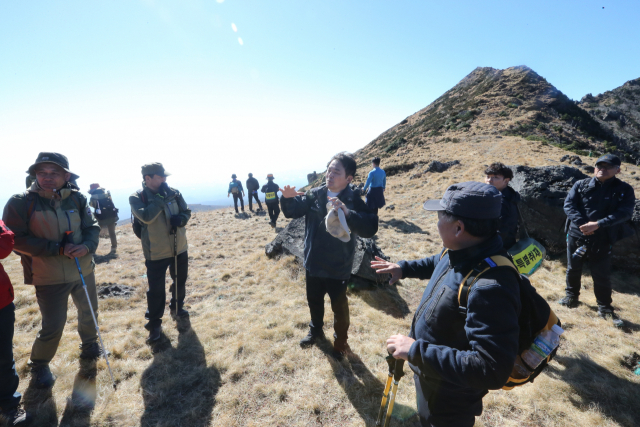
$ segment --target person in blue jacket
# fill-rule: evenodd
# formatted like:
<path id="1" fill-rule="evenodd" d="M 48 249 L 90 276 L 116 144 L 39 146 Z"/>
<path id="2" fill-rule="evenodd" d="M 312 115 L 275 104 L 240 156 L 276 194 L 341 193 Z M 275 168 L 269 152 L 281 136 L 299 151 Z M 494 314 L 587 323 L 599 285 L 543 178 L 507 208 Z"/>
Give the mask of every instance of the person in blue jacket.
<path id="1" fill-rule="evenodd" d="M 621 161 L 616 155 L 606 154 L 596 161 L 594 177 L 577 181 L 569 192 L 564 203 L 564 210 L 568 218 L 567 250 L 566 295 L 559 303 L 569 308 L 577 307 L 581 286 L 582 266 L 586 260 L 589 264 L 594 284 L 593 288 L 595 293 L 599 316 L 605 319 L 611 319 L 615 327 L 623 327 L 623 322 L 614 312 L 612 305 L 612 291 L 610 275 L 611 261 L 611 250 L 614 243 L 622 238 L 626 237 L 624 225 L 633 215 L 635 203 L 635 195 L 632 187 L 614 176 L 620 172 Z M 586 248 L 586 254 L 575 253 L 580 246 Z"/>
<path id="2" fill-rule="evenodd" d="M 366 192 L 368 188 L 369 190 L 366 197 L 366 203 L 373 212 L 377 214 L 379 208 L 385 206 L 384 192 L 386 188 L 386 174 L 384 170 L 379 167 L 380 163 L 380 157 L 376 157 L 372 159 L 372 165 L 374 169 L 370 171 L 362 192 Z"/>
<path id="3" fill-rule="evenodd" d="M 243 199 L 244 195 L 244 190 L 241 182 L 237 178 L 237 174 L 232 174 L 232 180 L 229 185 L 228 192 L 228 198 L 231 193 L 233 196 L 235 210 L 237 214 L 239 213 L 238 208 L 238 200 L 240 201 L 241 207 L 242 212 L 244 212 L 244 203 Z"/>
<path id="4" fill-rule="evenodd" d="M 379 258 L 371 264 L 378 274 L 391 273 L 391 285 L 402 278 L 415 278 L 429 280 L 413 320 L 409 336 L 393 335 L 387 341 L 387 349 L 395 358 L 407 360 L 414 373 L 420 421 L 423 426 L 465 427 L 474 425 L 475 417 L 482 414 L 482 399 L 490 389 L 500 389 L 508 380 L 518 353 L 519 329 L 518 319 L 521 308 L 518 278 L 514 272 L 504 269 L 491 269 L 483 273 L 472 288 L 468 297 L 466 313 L 459 309 L 458 298 L 459 285 L 467 274 L 483 260 L 494 255 L 508 256 L 498 233 L 502 200 L 500 192 L 493 186 L 477 182 L 466 182 L 449 186 L 441 200 L 428 200 L 424 205 L 425 210 L 438 212 L 438 230 L 445 249 L 441 253 L 420 260 L 391 263 Z"/>

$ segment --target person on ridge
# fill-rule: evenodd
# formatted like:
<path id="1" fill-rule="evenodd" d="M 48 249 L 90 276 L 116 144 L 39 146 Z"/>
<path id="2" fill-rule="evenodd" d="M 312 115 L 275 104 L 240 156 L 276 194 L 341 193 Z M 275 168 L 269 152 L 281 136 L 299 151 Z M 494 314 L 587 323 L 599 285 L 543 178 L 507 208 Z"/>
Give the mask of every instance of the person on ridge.
<path id="1" fill-rule="evenodd" d="M 252 205 L 252 199 L 256 198 L 255 199 L 258 205 L 257 211 L 259 212 L 263 210 L 261 204 L 258 194 L 258 191 L 260 188 L 258 180 L 254 178 L 252 173 L 248 173 L 248 178 L 246 182 L 246 187 L 249 194 L 248 201 L 249 199 L 249 210 L 253 212 Z"/>
<path id="2" fill-rule="evenodd" d="M 244 190 L 241 183 L 237 178 L 237 174 L 232 174 L 232 180 L 229 185 L 228 192 L 228 196 L 233 193 L 233 198 L 235 210 L 237 214 L 239 213 L 237 204 L 239 199 L 241 206 L 242 213 L 244 211 L 244 203 L 243 198 L 245 195 Z"/>
<path id="3" fill-rule="evenodd" d="M 32 282 L 42 318 L 42 324 L 32 348 L 29 364 L 36 388 L 49 388 L 53 386 L 56 378 L 51 372 L 49 365 L 57 350 L 67 319 L 68 298 L 70 294 L 78 312 L 78 330 L 81 340 L 81 358 L 96 359 L 102 354 L 91 312 L 75 260 L 77 258 L 82 270 L 95 317 L 98 318 L 98 305 L 94 271 L 95 265 L 93 256 L 98 246 L 99 227 L 91 212 L 86 197 L 69 181 L 72 177 L 67 158 L 62 154 L 42 151 L 28 171 L 37 179 L 26 192 L 12 196 L 4 208 L 3 221 L 15 234 L 15 251 L 32 257 Z"/>
<path id="4" fill-rule="evenodd" d="M 278 185 L 273 182 L 274 178 L 273 174 L 268 174 L 267 177 L 268 183 L 262 186 L 261 191 L 263 193 L 265 193 L 265 203 L 267 207 L 270 220 L 269 224 L 272 228 L 276 229 L 276 223 L 280 213 L 279 201 L 277 193 L 280 189 Z"/>
<path id="5" fill-rule="evenodd" d="M 326 176 L 326 184 L 312 189 L 304 193 L 295 191 L 295 187 L 286 186 L 282 189 L 281 205 L 284 216 L 288 218 L 296 218 L 305 217 L 304 262 L 306 273 L 306 292 L 311 317 L 309 334 L 299 342 L 302 347 L 307 347 L 325 338 L 323 330 L 324 304 L 324 297 L 328 292 L 334 316 L 334 350 L 336 357 L 340 357 L 350 350 L 348 345 L 349 311 L 348 301 L 346 293 L 355 254 L 356 238 L 352 236 L 346 241 L 335 237 L 326 230 L 325 218 L 329 212 L 328 204 L 334 209 L 342 211 L 350 232 L 365 238 L 374 237 L 378 228 L 378 218 L 359 196 L 355 195 L 350 185 L 356 173 L 356 161 L 351 154 L 341 152 L 332 157 L 328 164 Z"/>
<path id="6" fill-rule="evenodd" d="M 422 426 L 442 426 L 471 427 L 482 412 L 482 399 L 490 389 L 500 389 L 508 381 L 518 353 L 520 328 L 518 322 L 521 309 L 519 280 L 515 273 L 504 269 L 489 269 L 480 276 L 468 296 L 466 311 L 462 313 L 458 302 L 459 286 L 467 274 L 489 257 L 496 255 L 508 256 L 498 235 L 502 198 L 500 192 L 493 186 L 477 182 L 465 182 L 449 186 L 441 200 L 427 200 L 423 206 L 425 210 L 438 212 L 438 231 L 445 249 L 441 253 L 420 260 L 392 263 L 377 257 L 370 265 L 380 274 L 391 274 L 390 285 L 403 278 L 430 279 L 414 317 L 409 336 L 394 335 L 387 339 L 387 350 L 397 359 L 405 359 L 414 373 L 419 417 Z"/>
<path id="7" fill-rule="evenodd" d="M 378 209 L 385 206 L 385 201 L 384 192 L 386 189 L 386 174 L 384 170 L 379 167 L 380 163 L 380 158 L 375 156 L 372 160 L 372 165 L 374 169 L 370 171 L 362 192 L 366 192 L 369 188 L 366 198 L 367 205 L 374 213 L 378 214 Z"/>
<path id="8" fill-rule="evenodd" d="M 513 171 L 500 162 L 490 164 L 485 171 L 485 183 L 494 186 L 502 195 L 501 219 L 499 231 L 503 242 L 504 248 L 508 249 L 515 245 L 518 231 L 519 216 L 517 204 L 521 199 L 520 194 L 508 185 L 513 177 Z"/>
<path id="9" fill-rule="evenodd" d="M 19 378 L 15 365 L 13 353 L 13 343 L 15 316 L 14 294 L 12 285 L 9 277 L 0 263 L 0 420 L 4 419 L 9 426 L 26 426 L 31 423 L 31 415 L 23 410 L 20 406 L 22 395 L 18 392 Z M 14 235 L 0 219 L 0 259 L 4 259 L 10 255 L 14 245 Z"/>
<path id="10" fill-rule="evenodd" d="M 177 189 L 167 186 L 166 177 L 170 175 L 160 162 L 142 165 L 141 172 L 144 180 L 142 184 L 143 188 L 132 194 L 129 199 L 132 213 L 142 225 L 141 240 L 145 261 L 149 289 L 147 293 L 147 309 L 145 316 L 147 323 L 144 327 L 149 331 L 148 342 L 158 341 L 161 337 L 162 330 L 161 326 L 166 302 L 165 280 L 167 268 L 173 281 L 171 288 L 170 312 L 173 318 L 185 318 L 189 316 L 188 311 L 184 309 L 185 287 L 188 274 L 188 246 L 185 227 L 191 216 L 191 212 L 181 193 Z M 177 248 L 174 248 L 175 234 L 177 234 Z M 177 252 L 177 275 L 174 258 Z M 173 294 L 177 288 L 177 302 Z"/>
<path id="11" fill-rule="evenodd" d="M 567 215 L 568 226 L 567 247 L 566 296 L 560 300 L 559 304 L 571 308 L 577 307 L 581 285 L 582 266 L 586 260 L 589 265 L 594 285 L 593 287 L 598 308 L 598 315 L 604 319 L 611 319 L 615 327 L 623 327 L 623 321 L 616 315 L 612 306 L 612 291 L 610 274 L 611 262 L 611 250 L 616 241 L 626 237 L 624 223 L 632 217 L 635 204 L 635 195 L 632 187 L 616 177 L 620 170 L 621 160 L 615 155 L 607 154 L 602 156 L 596 161 L 594 177 L 577 181 L 569 192 L 564 203 L 564 210 Z M 586 249 L 586 253 L 577 252 L 578 248 Z"/>
<path id="12" fill-rule="evenodd" d="M 95 183 L 90 185 L 90 189 L 88 192 L 91 196 L 89 203 L 94 209 L 94 214 L 101 229 L 107 228 L 111 243 L 111 253 L 115 252 L 117 249 L 117 241 L 115 228 L 116 224 L 119 219 L 118 214 L 118 210 L 115 206 L 111 197 L 110 192 L 103 188 L 99 184 Z"/>

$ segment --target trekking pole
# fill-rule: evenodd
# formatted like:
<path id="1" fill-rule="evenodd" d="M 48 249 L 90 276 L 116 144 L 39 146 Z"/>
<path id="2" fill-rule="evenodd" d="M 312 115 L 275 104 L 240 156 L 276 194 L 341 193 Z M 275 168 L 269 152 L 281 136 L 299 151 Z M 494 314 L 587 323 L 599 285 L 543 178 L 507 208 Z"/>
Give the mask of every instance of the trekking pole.
<path id="1" fill-rule="evenodd" d="M 380 426 L 388 427 L 393 409 L 399 381 L 404 375 L 403 367 L 405 361 L 402 359 L 395 359 L 390 353 L 386 360 L 389 366 L 389 373 L 382 400 L 381 405 L 376 423 L 376 427 L 382 427 Z M 381 424 L 387 400 L 389 401 L 388 405 L 384 424 Z M 393 386 L 392 383 L 392 378 L 393 380 Z"/>
<path id="2" fill-rule="evenodd" d="M 174 290 L 173 295 L 175 303 L 175 309 L 176 317 L 178 317 L 178 302 L 177 295 L 178 277 L 178 273 L 177 250 L 177 227 L 173 227 L 174 239 L 174 271 L 175 275 Z"/>
<path id="3" fill-rule="evenodd" d="M 106 349 L 105 348 L 101 336 L 99 328 L 92 305 L 88 291 L 82 271 L 77 257 L 74 257 L 82 282 L 83 288 L 85 292 L 94 323 L 97 334 L 99 339 L 102 350 L 111 378 L 113 385 L 115 391 L 117 387 L 109 362 Z"/>

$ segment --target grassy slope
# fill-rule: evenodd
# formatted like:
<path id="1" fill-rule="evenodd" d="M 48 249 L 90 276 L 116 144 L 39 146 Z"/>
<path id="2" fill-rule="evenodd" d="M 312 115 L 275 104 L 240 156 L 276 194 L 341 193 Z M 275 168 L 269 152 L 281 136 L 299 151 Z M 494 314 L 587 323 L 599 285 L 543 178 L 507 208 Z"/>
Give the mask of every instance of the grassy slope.
<path id="1" fill-rule="evenodd" d="M 308 319 L 303 270 L 290 256 L 271 261 L 264 256 L 264 246 L 275 236 L 265 216 L 237 220 L 229 209 L 194 214 L 188 229 L 190 248 L 190 274 L 187 287 L 187 306 L 191 312 L 192 331 L 179 334 L 172 319 L 165 317 L 164 330 L 168 340 L 152 349 L 145 342 L 144 320 L 146 279 L 140 244 L 127 225 L 118 228 L 119 252 L 116 260 L 98 256 L 97 283 L 112 282 L 136 287 L 137 293 L 128 300 L 113 298 L 100 301 L 100 320 L 104 341 L 113 354 L 111 360 L 119 386 L 113 392 L 104 361 L 98 362 L 97 390 L 93 390 L 92 381 L 80 379 L 79 370 L 91 372 L 91 366 L 79 366 L 76 310 L 70 303 L 67 327 L 51 369 L 59 376 L 52 395 L 27 390 L 25 398 L 28 407 L 38 411 L 38 425 L 155 426 L 256 426 L 261 425 L 298 426 L 373 426 L 386 376 L 384 341 L 390 334 L 407 332 L 425 283 L 407 279 L 396 288 L 350 294 L 352 357 L 338 364 L 327 355 L 328 346 L 303 350 L 296 344 L 306 333 Z M 558 357 L 534 384 L 511 392 L 493 391 L 484 399 L 486 409 L 477 426 L 632 426 L 640 416 L 638 401 L 640 379 L 620 365 L 620 359 L 640 348 L 640 280 L 621 272 L 614 274 L 614 304 L 630 326 L 626 331 L 617 331 L 596 316 L 591 278 L 584 276 L 583 305 L 570 311 L 551 303 L 567 328 Z M 412 161 L 460 159 L 461 164 L 442 174 L 428 173 L 417 179 L 409 179 L 415 170 L 389 178 L 387 197 L 394 210 L 382 210 L 378 243 L 393 260 L 416 259 L 440 250 L 434 215 L 420 209 L 424 198 L 439 197 L 450 183 L 482 178 L 483 166 L 496 159 L 509 164 L 555 164 L 545 159 L 558 159 L 565 151 L 509 136 L 494 142 L 428 143 L 410 153 Z M 16 286 L 16 317 L 15 356 L 21 378 L 20 391 L 24 392 L 30 380 L 27 365 L 31 345 L 41 321 L 32 287 L 21 284 L 20 262 L 14 255 L 2 262 Z M 565 267 L 561 261 L 547 261 L 533 279 L 534 286 L 551 302 L 563 295 Z M 397 414 L 408 414 L 415 406 L 415 394 L 410 376 L 400 383 Z M 80 411 L 69 399 L 75 386 L 79 396 L 98 394 L 94 413 Z M 331 336 L 332 314 L 326 299 L 326 335 Z M 99 256 L 109 252 L 109 239 L 100 239 Z M 622 178 L 635 185 L 630 174 L 638 169 L 627 165 Z M 414 421 L 394 421 L 393 425 L 414 425 Z"/>

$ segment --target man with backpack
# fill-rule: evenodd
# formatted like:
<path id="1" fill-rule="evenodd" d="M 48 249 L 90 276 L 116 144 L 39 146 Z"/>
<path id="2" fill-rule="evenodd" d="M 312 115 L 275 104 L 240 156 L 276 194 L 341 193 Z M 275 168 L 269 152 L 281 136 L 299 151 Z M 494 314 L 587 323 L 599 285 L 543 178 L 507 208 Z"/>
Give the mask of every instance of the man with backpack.
<path id="1" fill-rule="evenodd" d="M 42 318 L 42 324 L 32 348 L 29 364 L 36 388 L 51 388 L 56 378 L 50 371 L 49 364 L 57 350 L 67 318 L 68 298 L 70 294 L 78 312 L 78 332 L 81 338 L 81 358 L 96 359 L 102 355 L 92 315 L 75 259 L 79 261 L 96 319 L 98 305 L 95 281 L 93 255 L 97 248 L 100 229 L 88 206 L 87 199 L 69 181 L 72 175 L 67 158 L 59 153 L 41 152 L 28 172 L 36 176 L 36 180 L 25 193 L 14 195 L 4 208 L 3 221 L 15 233 L 15 251 L 32 257 L 32 282 Z"/>
<path id="2" fill-rule="evenodd" d="M 303 193 L 295 191 L 295 187 L 285 186 L 282 190 L 281 207 L 286 218 L 298 218 L 305 217 L 304 262 L 306 273 L 306 290 L 311 319 L 309 334 L 299 342 L 302 347 L 308 347 L 325 338 L 323 329 L 324 305 L 324 294 L 329 294 L 334 315 L 334 356 L 340 358 L 350 350 L 348 343 L 349 309 L 346 293 L 355 254 L 356 238 L 351 233 L 367 238 L 373 237 L 378 230 L 378 218 L 352 189 L 349 185 L 355 176 L 357 164 L 352 155 L 343 152 L 335 155 L 329 162 L 326 177 L 326 184 Z M 325 220 L 329 212 L 334 210 L 341 216 L 348 230 L 343 230 L 349 235 L 339 239 L 328 232 Z"/>
<path id="3" fill-rule="evenodd" d="M 258 205 L 257 211 L 259 212 L 263 210 L 261 204 L 258 194 L 258 191 L 260 188 L 258 180 L 254 178 L 252 173 L 248 173 L 248 178 L 246 182 L 246 187 L 249 194 L 249 208 L 253 213 L 252 204 L 252 199 L 256 198 L 255 199 Z"/>
<path id="4" fill-rule="evenodd" d="M 280 191 L 279 185 L 275 183 L 273 174 L 268 174 L 267 177 L 268 183 L 262 186 L 261 191 L 263 193 L 265 193 L 265 203 L 267 207 L 270 220 L 269 224 L 272 228 L 276 229 L 276 223 L 280 213 L 279 200 L 277 193 Z"/>
<path id="5" fill-rule="evenodd" d="M 185 296 L 185 287 L 188 274 L 188 248 L 185 226 L 191 217 L 191 212 L 179 190 L 169 187 L 166 183 L 166 177 L 170 175 L 159 162 L 142 165 L 143 188 L 132 194 L 129 199 L 132 213 L 134 231 L 141 239 L 145 261 L 149 289 L 147 293 L 147 309 L 145 316 L 147 323 L 144 327 L 149 331 L 148 342 L 158 341 L 161 337 L 162 330 L 161 326 L 166 302 L 165 280 L 167 268 L 173 281 L 171 288 L 170 313 L 175 318 L 186 318 L 190 314 L 183 308 Z"/>
<path id="6" fill-rule="evenodd" d="M 380 274 L 391 273 L 391 285 L 402 278 L 430 279 L 414 317 L 409 336 L 393 335 L 387 341 L 387 349 L 395 358 L 407 360 L 414 373 L 420 420 L 423 426 L 472 426 L 482 411 L 482 398 L 489 390 L 503 388 L 510 376 L 519 351 L 519 317 L 521 310 L 520 282 L 515 268 L 496 268 L 491 257 L 508 255 L 498 234 L 502 197 L 496 187 L 478 182 L 465 182 L 449 186 L 441 200 L 428 200 L 424 205 L 425 210 L 438 212 L 438 230 L 445 249 L 442 253 L 414 261 L 402 261 L 396 264 L 378 258 L 371 266 Z M 466 303 L 458 302 L 460 293 L 466 297 Z M 470 287 L 460 292 L 461 282 Z"/>
<path id="7" fill-rule="evenodd" d="M 616 315 L 612 306 L 612 292 L 610 276 L 611 250 L 615 242 L 632 234 L 632 230 L 625 223 L 632 217 L 635 204 L 634 188 L 614 176 L 620 172 L 621 161 L 616 155 L 606 154 L 596 161 L 594 177 L 578 181 L 574 185 L 565 199 L 564 208 L 568 220 L 567 249 L 566 295 L 558 303 L 569 308 L 577 307 L 580 292 L 582 267 L 586 260 L 589 264 L 594 284 L 594 291 L 598 308 L 598 315 L 604 319 L 611 319 L 615 327 L 623 327 L 623 321 Z"/>
<path id="8" fill-rule="evenodd" d="M 242 212 L 244 212 L 244 204 L 243 197 L 245 196 L 243 188 L 241 182 L 237 178 L 237 174 L 232 174 L 232 180 L 229 185 L 228 192 L 228 198 L 231 193 L 233 196 L 235 210 L 237 214 L 239 213 L 238 208 L 238 200 L 240 201 L 241 207 Z"/>
<path id="9" fill-rule="evenodd" d="M 103 188 L 99 184 L 95 183 L 90 185 L 90 189 L 88 192 L 91 196 L 89 203 L 94 209 L 94 214 L 101 229 L 107 228 L 111 243 L 111 252 L 115 252 L 117 249 L 117 243 L 115 227 L 118 220 L 118 210 L 115 206 L 111 197 L 110 192 Z"/>
<path id="10" fill-rule="evenodd" d="M 19 378 L 16 368 L 13 353 L 13 341 L 15 317 L 14 291 L 9 277 L 0 263 L 0 423 L 3 419 L 8 426 L 25 426 L 31 423 L 31 415 L 25 412 L 20 406 L 22 395 L 18 392 Z M 0 219 L 0 259 L 4 259 L 10 255 L 14 245 L 14 235 Z"/>
<path id="11" fill-rule="evenodd" d="M 501 220 L 499 230 L 505 249 L 509 249 L 516 244 L 517 234 L 518 230 L 519 216 L 517 203 L 521 200 L 520 194 L 508 185 L 513 176 L 513 171 L 502 163 L 498 162 L 490 165 L 485 170 L 485 183 L 494 186 L 501 193 L 502 197 Z"/>

